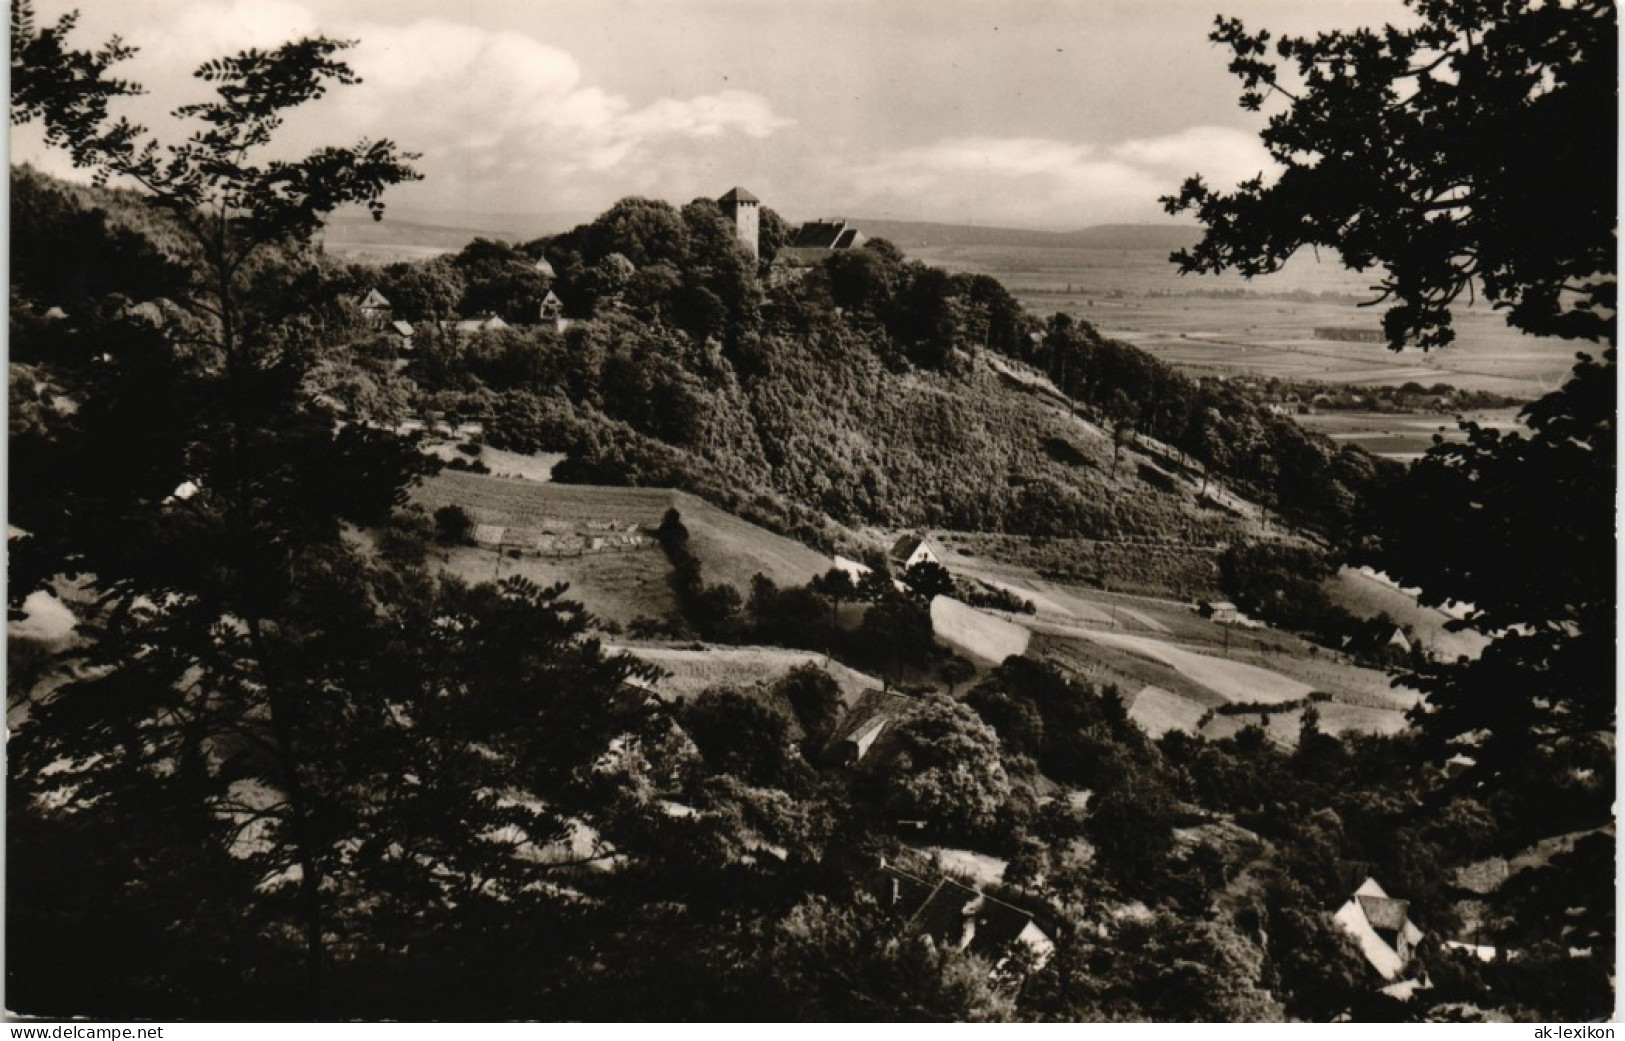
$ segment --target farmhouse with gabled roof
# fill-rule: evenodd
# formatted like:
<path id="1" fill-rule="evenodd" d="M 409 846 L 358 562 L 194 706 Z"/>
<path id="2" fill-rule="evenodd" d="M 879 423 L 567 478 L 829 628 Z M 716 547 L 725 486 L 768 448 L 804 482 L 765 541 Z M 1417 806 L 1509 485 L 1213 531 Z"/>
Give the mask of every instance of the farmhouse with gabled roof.
<path id="1" fill-rule="evenodd" d="M 1367 960 L 1385 980 L 1395 980 L 1409 963 L 1415 945 L 1425 934 L 1408 919 L 1408 901 L 1391 898 L 1374 879 L 1367 878 L 1351 899 L 1336 912 L 1334 918 L 1340 926 L 1357 940 Z"/>
<path id="2" fill-rule="evenodd" d="M 931 542 L 924 537 L 910 534 L 901 537 L 893 545 L 887 556 L 897 571 L 905 571 L 917 563 L 927 562 L 943 565 L 942 555 Z"/>
<path id="3" fill-rule="evenodd" d="M 907 918 L 905 927 L 931 937 L 935 943 L 981 956 L 1000 968 L 1007 962 L 1013 949 L 1025 948 L 1039 967 L 1054 954 L 1054 942 L 1035 922 L 1030 913 L 948 877 L 925 880 L 890 864 L 881 867 L 881 902 Z"/>

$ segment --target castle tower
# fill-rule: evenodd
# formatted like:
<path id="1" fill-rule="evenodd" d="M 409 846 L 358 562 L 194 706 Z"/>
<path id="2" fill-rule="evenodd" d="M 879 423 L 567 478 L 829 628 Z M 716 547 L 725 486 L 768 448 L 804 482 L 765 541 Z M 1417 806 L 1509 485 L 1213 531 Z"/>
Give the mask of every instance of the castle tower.
<path id="1" fill-rule="evenodd" d="M 739 242 L 746 248 L 753 258 L 759 258 L 759 238 L 760 200 L 746 189 L 736 187 L 717 200 L 724 214 L 733 222 Z"/>

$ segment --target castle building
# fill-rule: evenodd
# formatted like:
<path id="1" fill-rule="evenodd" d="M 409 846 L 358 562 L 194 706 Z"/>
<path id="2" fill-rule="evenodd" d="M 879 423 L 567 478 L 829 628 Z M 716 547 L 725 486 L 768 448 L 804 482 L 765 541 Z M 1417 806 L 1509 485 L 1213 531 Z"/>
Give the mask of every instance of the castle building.
<path id="1" fill-rule="evenodd" d="M 723 212 L 734 225 L 736 235 L 741 245 L 749 252 L 754 260 L 760 257 L 760 199 L 744 188 L 735 187 L 717 200 Z"/>

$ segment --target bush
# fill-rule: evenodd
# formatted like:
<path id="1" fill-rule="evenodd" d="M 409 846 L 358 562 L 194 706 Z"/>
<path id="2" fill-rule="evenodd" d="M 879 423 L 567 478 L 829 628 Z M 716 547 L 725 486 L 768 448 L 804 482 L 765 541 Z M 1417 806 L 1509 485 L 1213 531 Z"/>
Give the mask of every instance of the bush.
<path id="1" fill-rule="evenodd" d="M 463 507 L 456 505 L 446 505 L 436 510 L 433 516 L 436 540 L 444 545 L 461 545 L 468 544 L 471 538 L 474 526 L 473 519 Z"/>

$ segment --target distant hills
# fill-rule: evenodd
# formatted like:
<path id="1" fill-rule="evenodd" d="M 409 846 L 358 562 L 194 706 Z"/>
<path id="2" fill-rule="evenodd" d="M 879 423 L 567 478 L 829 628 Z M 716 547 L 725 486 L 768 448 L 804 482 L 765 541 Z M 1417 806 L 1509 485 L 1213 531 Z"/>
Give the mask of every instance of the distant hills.
<path id="1" fill-rule="evenodd" d="M 1149 249 L 1168 250 L 1194 245 L 1200 237 L 1200 229 L 1172 224 L 1105 224 L 1069 231 L 1056 231 L 853 218 L 852 222 L 870 236 L 887 238 L 902 248 L 956 246 L 1005 246 L 1031 248 Z"/>
<path id="2" fill-rule="evenodd" d="M 422 250 L 458 250 L 476 237 L 501 238 L 513 243 L 563 231 L 593 218 L 591 214 L 511 214 L 443 213 L 391 207 L 382 222 L 374 222 L 365 211 L 335 214 L 323 237 L 330 247 L 401 247 Z M 849 218 L 870 237 L 887 238 L 903 249 L 956 246 L 1137 250 L 1150 249 L 1165 251 L 1193 245 L 1201 235 L 1198 228 L 1167 224 L 1106 224 L 1068 231 L 1056 231 L 863 218 Z"/>

